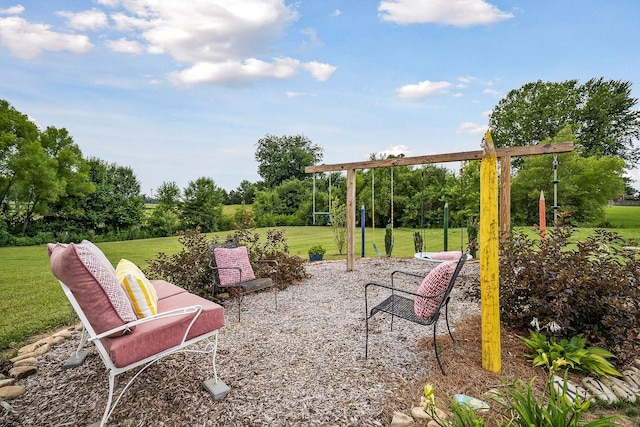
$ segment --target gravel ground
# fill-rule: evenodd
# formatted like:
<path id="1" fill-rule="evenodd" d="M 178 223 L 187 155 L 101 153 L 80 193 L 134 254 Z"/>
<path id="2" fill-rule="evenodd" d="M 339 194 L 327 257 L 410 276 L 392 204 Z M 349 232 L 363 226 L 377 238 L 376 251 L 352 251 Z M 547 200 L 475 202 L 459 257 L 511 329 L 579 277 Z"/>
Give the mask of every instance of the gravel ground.
<path id="1" fill-rule="evenodd" d="M 201 382 L 212 377 L 211 367 L 205 357 L 197 354 L 181 354 L 168 357 L 141 374 L 124 396 L 109 420 L 109 425 L 134 426 L 294 426 L 388 426 L 395 396 L 426 377 L 441 376 L 432 350 L 417 344 L 431 334 L 431 330 L 405 321 L 395 321 L 393 332 L 389 330 L 389 317 L 379 314 L 370 321 L 370 351 L 368 360 L 364 359 L 364 284 L 370 281 L 388 282 L 391 271 L 398 270 L 425 273 L 436 265 L 415 259 L 366 258 L 357 260 L 353 272 L 345 272 L 345 261 L 322 261 L 305 266 L 312 278 L 278 293 L 278 309 L 274 310 L 273 293 L 250 294 L 243 302 L 242 322 L 238 323 L 235 299 L 227 305 L 225 327 L 220 330 L 217 363 L 219 376 L 232 390 L 222 401 L 215 401 L 202 389 Z M 9 402 L 12 410 L 0 409 L 0 424 L 4 426 L 65 426 L 86 425 L 99 420 L 103 412 L 108 390 L 108 376 L 94 348 L 89 345 L 90 355 L 82 367 L 63 371 L 60 367 L 78 344 L 79 335 L 39 358 L 38 374 L 20 381 L 29 390 L 26 394 Z M 468 288 L 478 284 L 478 264 L 470 262 L 464 266 L 454 290 L 449 312 L 452 329 L 465 318 L 479 313 L 479 304 L 466 298 Z M 115 380 L 118 387 L 131 375 L 124 374 Z M 404 283 L 407 289 L 416 290 L 418 283 Z M 441 320 L 438 333 L 446 335 L 446 328 Z M 378 301 L 383 297 L 373 294 L 370 300 Z M 446 368 L 446 351 L 441 357 Z"/>

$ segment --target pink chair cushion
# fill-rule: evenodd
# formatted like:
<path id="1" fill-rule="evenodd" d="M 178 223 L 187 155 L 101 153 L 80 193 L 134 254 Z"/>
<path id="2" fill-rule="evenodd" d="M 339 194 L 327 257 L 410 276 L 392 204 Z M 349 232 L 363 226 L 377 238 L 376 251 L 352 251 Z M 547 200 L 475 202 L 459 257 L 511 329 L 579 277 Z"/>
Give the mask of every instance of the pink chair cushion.
<path id="1" fill-rule="evenodd" d="M 186 330 L 194 315 L 181 315 L 152 321 L 138 325 L 133 334 L 117 337 L 107 338 L 102 341 L 109 356 L 116 367 L 120 368 L 139 361 L 180 344 Z M 173 309 L 196 305 L 201 305 L 203 309 L 200 315 L 193 325 L 188 336 L 187 340 L 218 329 L 224 325 L 224 308 L 211 301 L 187 292 L 181 292 L 158 300 L 158 312 L 162 313 Z"/>
<path id="2" fill-rule="evenodd" d="M 431 257 L 432 259 L 437 260 L 453 260 L 457 261 L 461 258 L 462 254 L 462 251 L 443 251 L 438 253 L 434 253 Z"/>
<path id="3" fill-rule="evenodd" d="M 115 277 L 114 269 L 102 252 L 90 242 L 84 241 L 78 244 L 48 244 L 48 250 L 51 268 L 53 275 L 69 287 L 96 333 L 99 334 L 137 319 L 130 302 L 125 292 L 119 285 Z"/>
<path id="4" fill-rule="evenodd" d="M 226 248 L 214 248 L 214 254 L 216 265 L 218 268 L 218 274 L 221 286 L 227 286 L 249 281 L 255 279 L 256 277 L 249 261 L 248 252 L 244 245 L 239 247 L 230 249 Z M 239 271 L 235 268 L 228 267 L 239 267 L 242 272 L 241 277 Z"/>
<path id="5" fill-rule="evenodd" d="M 178 286 L 164 280 L 150 280 L 156 291 L 157 296 L 159 300 L 181 293 L 186 292 L 186 290 Z"/>
<path id="6" fill-rule="evenodd" d="M 444 291 L 447 287 L 455 270 L 457 262 L 447 261 L 436 266 L 424 279 L 418 289 L 417 293 L 424 296 L 432 296 Z M 444 298 L 444 295 L 436 298 L 423 298 L 416 296 L 414 303 L 414 311 L 417 317 L 421 319 L 426 319 L 431 317 L 436 314 Z"/>

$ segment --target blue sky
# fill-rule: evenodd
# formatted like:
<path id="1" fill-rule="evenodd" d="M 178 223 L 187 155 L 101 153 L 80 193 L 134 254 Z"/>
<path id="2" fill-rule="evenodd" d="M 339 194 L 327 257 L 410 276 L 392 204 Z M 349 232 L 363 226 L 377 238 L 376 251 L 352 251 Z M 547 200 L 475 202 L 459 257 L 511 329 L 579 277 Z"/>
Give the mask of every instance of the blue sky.
<path id="1" fill-rule="evenodd" d="M 637 0 L 523 1 L 443 0 L 301 0 L 294 2 L 274 0 L 17 0 L 0 2 L 0 96 L 41 126 L 66 127 L 85 155 L 132 167 L 147 195 L 163 182 L 174 181 L 181 187 L 205 175 L 227 190 L 235 189 L 242 180 L 259 181 L 254 155 L 257 141 L 266 135 L 305 135 L 324 149 L 324 164 L 366 160 L 371 153 L 402 152 L 410 156 L 479 149 L 490 111 L 507 92 L 531 81 L 586 80 L 599 77 L 633 82 L 633 97 L 640 98 L 640 4 Z M 636 169 L 629 174 L 640 183 L 640 172 Z"/>

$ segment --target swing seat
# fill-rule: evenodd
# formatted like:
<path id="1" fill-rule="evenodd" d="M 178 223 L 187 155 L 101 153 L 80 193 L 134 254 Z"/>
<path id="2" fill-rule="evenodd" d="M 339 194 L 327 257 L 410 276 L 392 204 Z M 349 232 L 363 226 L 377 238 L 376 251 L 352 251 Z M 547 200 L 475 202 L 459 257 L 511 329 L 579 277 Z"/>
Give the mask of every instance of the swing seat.
<path id="1" fill-rule="evenodd" d="M 373 244 L 373 246 L 374 250 L 378 256 L 383 256 L 387 257 L 390 256 L 384 253 L 380 251 L 377 247 L 377 246 L 374 241 Z M 393 249 L 393 244 L 392 242 L 391 249 L 392 251 Z"/>
<path id="2" fill-rule="evenodd" d="M 463 255 L 462 251 L 442 251 L 440 252 L 421 252 L 415 253 L 414 258 L 422 260 L 436 263 L 440 263 L 453 260 L 457 260 Z M 470 253 L 465 253 L 465 261 L 471 260 L 473 258 Z"/>

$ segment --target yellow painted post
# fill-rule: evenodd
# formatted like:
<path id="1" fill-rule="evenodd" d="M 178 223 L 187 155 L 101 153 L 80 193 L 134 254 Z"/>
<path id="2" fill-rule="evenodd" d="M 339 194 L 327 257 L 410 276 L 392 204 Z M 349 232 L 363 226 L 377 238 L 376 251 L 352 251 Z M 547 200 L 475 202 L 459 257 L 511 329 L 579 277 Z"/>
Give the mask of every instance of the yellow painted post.
<path id="1" fill-rule="evenodd" d="M 498 254 L 499 244 L 497 160 L 495 148 L 489 131 L 487 131 L 484 140 L 484 149 L 480 172 L 480 225 L 479 229 L 480 251 L 481 320 L 482 348 L 482 369 L 497 373 L 501 372 L 500 312 L 499 303 L 499 265 Z"/>

